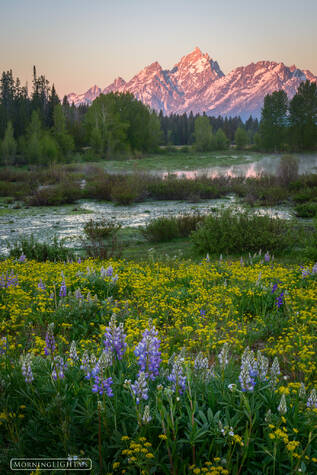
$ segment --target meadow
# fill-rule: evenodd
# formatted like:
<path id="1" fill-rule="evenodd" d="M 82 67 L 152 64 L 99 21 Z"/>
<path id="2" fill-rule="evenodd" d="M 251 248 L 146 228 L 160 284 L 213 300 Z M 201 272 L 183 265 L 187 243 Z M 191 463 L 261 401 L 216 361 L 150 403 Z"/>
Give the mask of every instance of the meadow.
<path id="1" fill-rule="evenodd" d="M 88 457 L 92 459 L 94 474 L 118 473 L 197 474 L 275 474 L 316 473 L 317 460 L 316 427 L 317 406 L 316 381 L 317 266 L 311 263 L 304 266 L 280 264 L 267 252 L 232 260 L 220 258 L 212 261 L 208 257 L 198 261 L 180 259 L 137 261 L 88 259 L 69 262 L 35 262 L 22 257 L 0 261 L 0 408 L 0 471 L 7 474 L 10 457 L 44 456 L 59 457 Z"/>

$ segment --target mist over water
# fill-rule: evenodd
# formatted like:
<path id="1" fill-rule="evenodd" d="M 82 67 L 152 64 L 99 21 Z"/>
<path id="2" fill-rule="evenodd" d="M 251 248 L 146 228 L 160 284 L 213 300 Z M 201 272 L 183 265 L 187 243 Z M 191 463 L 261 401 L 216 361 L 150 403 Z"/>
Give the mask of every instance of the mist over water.
<path id="1" fill-rule="evenodd" d="M 253 162 L 227 166 L 216 166 L 208 168 L 203 168 L 195 170 L 178 170 L 171 172 L 164 171 L 155 173 L 161 176 L 165 177 L 171 174 L 189 179 L 193 179 L 202 176 L 207 176 L 208 178 L 227 177 L 236 178 L 240 177 L 251 178 L 255 178 L 264 174 L 267 175 L 276 175 L 277 173 L 280 160 L 280 156 L 271 156 L 269 155 L 256 162 L 253 161 L 253 157 L 249 156 L 245 156 Z M 297 157 L 299 168 L 299 174 L 302 175 L 309 173 L 317 173 L 317 155 L 298 155 Z"/>

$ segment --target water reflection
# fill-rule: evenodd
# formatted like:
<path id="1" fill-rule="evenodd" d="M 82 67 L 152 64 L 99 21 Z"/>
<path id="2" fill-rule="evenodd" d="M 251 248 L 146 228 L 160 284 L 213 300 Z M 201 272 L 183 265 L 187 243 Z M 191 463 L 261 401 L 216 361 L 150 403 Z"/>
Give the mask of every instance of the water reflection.
<path id="1" fill-rule="evenodd" d="M 188 179 L 193 179 L 202 176 L 206 176 L 209 178 L 216 178 L 224 176 L 234 178 L 240 177 L 255 178 L 263 174 L 267 174 L 276 175 L 277 173 L 280 160 L 280 156 L 276 155 L 269 155 L 256 162 L 247 163 L 223 167 L 219 166 L 189 171 L 185 170 L 177 170 L 172 172 L 172 174 L 178 177 L 184 177 Z M 297 157 L 299 166 L 299 174 L 317 173 L 317 155 L 306 154 L 308 155 L 294 155 Z M 156 172 L 156 174 L 165 177 L 171 172 L 163 171 L 165 172 Z"/>

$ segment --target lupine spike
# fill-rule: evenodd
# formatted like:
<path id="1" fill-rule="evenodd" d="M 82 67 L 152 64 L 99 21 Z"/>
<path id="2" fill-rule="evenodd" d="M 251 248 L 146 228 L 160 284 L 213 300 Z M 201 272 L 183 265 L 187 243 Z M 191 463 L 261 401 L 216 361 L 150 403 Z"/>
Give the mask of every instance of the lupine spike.
<path id="1" fill-rule="evenodd" d="M 281 415 L 285 415 L 287 411 L 287 407 L 285 395 L 284 393 L 281 398 L 280 403 L 277 409 Z"/>

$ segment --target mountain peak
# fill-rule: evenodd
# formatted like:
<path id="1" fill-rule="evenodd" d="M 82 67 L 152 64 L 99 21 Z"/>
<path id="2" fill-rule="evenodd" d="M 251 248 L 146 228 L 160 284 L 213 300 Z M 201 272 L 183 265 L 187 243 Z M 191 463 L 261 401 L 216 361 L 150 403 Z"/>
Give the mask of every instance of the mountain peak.
<path id="1" fill-rule="evenodd" d="M 296 65 L 288 66 L 283 63 L 266 60 L 260 61 L 236 68 L 225 76 L 217 63 L 207 53 L 203 53 L 197 45 L 191 52 L 181 58 L 172 69 L 163 70 L 160 64 L 156 61 L 147 66 L 126 83 L 120 76 L 112 83 L 103 90 L 104 95 L 110 92 L 129 92 L 153 109 L 168 114 L 173 113 L 180 114 L 192 112 L 197 113 L 205 112 L 209 115 L 236 116 L 240 115 L 243 120 L 250 116 L 259 117 L 265 96 L 277 90 L 284 90 L 289 98 L 293 97 L 302 81 L 307 80 L 317 83 L 317 76 L 307 70 L 300 70 Z M 83 104 L 91 104 L 101 91 L 98 86 L 94 85 L 86 93 L 77 95 L 73 93 L 68 95 L 69 102 L 76 105 Z"/>

